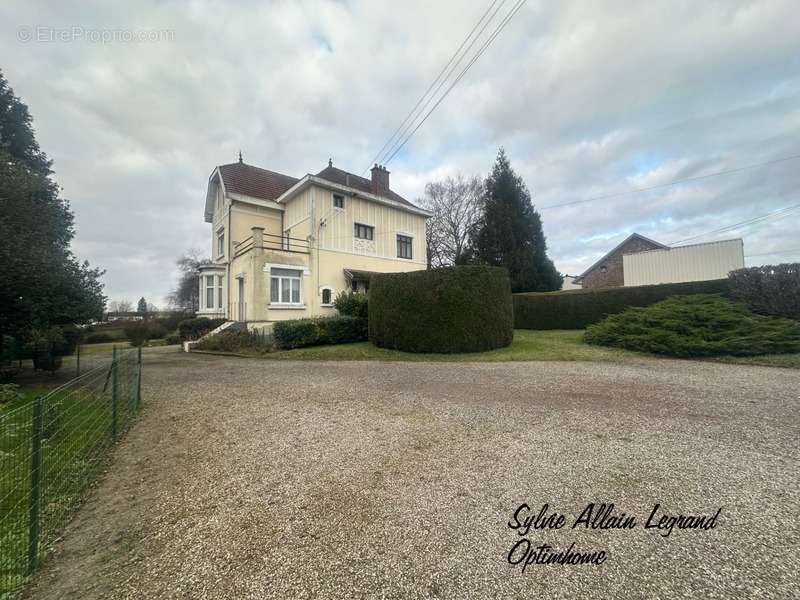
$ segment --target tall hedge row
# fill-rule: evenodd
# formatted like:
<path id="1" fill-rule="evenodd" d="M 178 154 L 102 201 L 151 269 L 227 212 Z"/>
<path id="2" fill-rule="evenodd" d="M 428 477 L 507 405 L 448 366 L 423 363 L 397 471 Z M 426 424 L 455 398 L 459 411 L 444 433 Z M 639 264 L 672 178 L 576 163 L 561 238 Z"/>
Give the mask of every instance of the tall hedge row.
<path id="1" fill-rule="evenodd" d="M 373 275 L 370 280 L 369 305 L 369 338 L 377 346 L 413 352 L 429 352 L 446 353 L 483 351 L 509 345 L 513 338 L 512 297 L 508 273 L 505 269 L 483 266 L 460 266 L 414 272 Z"/>
<path id="2" fill-rule="evenodd" d="M 631 306 L 648 306 L 674 295 L 685 295 L 703 293 L 719 293 L 729 297 L 729 283 L 727 279 L 629 287 L 559 291 L 555 292 L 515 294 L 513 298 L 515 327 L 522 329 L 582 329 L 589 325 L 600 321 L 609 315 L 616 314 Z"/>
<path id="3" fill-rule="evenodd" d="M 729 274 L 731 297 L 736 300 L 745 302 L 754 312 L 767 315 L 796 319 L 800 320 L 800 263 L 783 263 L 783 264 L 744 268 L 733 271 Z"/>

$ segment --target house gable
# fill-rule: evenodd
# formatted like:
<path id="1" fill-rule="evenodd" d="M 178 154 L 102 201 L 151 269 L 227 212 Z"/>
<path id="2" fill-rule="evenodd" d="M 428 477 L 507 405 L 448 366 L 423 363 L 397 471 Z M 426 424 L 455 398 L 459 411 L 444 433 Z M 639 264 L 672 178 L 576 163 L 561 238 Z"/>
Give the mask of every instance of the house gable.
<path id="1" fill-rule="evenodd" d="M 622 287 L 624 283 L 624 276 L 623 255 L 658 249 L 667 249 L 667 246 L 639 234 L 633 233 L 592 265 L 578 278 L 584 289 L 593 288 Z"/>

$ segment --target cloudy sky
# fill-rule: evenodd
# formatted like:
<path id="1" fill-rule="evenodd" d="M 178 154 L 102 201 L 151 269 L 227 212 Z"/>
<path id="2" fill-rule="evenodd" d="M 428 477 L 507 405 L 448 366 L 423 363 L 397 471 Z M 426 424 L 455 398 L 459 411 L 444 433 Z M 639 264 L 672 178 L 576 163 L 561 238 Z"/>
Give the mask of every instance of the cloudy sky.
<path id="1" fill-rule="evenodd" d="M 121 2 L 4 0 L 0 6 L 0 67 L 16 92 L 31 108 L 40 144 L 54 161 L 56 176 L 77 215 L 76 254 L 107 270 L 105 291 L 113 299 L 146 297 L 161 306 L 175 279 L 174 259 L 186 249 L 211 246 L 202 210 L 207 179 L 215 165 L 234 161 L 240 147 L 246 162 L 297 176 L 320 170 L 331 156 L 337 166 L 360 174 L 489 6 L 489 0 L 374 2 L 245 2 L 155 1 Z M 413 201 L 428 181 L 458 172 L 485 175 L 502 145 L 541 209 L 551 257 L 563 273 L 579 273 L 633 230 L 668 244 L 800 203 L 800 160 L 794 159 L 670 187 L 555 208 L 546 207 L 800 155 L 800 23 L 796 0 L 676 2 L 554 2 L 529 0 L 398 155 L 389 164 L 394 189 Z M 743 236 L 749 265 L 800 260 L 799 209 L 739 229 L 702 237 L 698 241 Z M 516 0 L 498 1 L 498 22 Z"/>

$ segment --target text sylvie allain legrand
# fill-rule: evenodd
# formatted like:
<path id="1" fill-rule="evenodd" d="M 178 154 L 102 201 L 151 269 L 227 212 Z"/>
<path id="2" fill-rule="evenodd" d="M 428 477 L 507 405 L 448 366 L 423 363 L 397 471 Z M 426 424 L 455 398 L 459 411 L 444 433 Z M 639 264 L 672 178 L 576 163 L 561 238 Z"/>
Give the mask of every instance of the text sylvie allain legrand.
<path id="1" fill-rule="evenodd" d="M 549 504 L 543 504 L 537 512 L 524 502 L 514 512 L 507 526 L 516 531 L 520 537 L 511 547 L 506 558 L 512 566 L 521 566 L 522 572 L 530 565 L 600 565 L 610 556 L 606 550 L 593 550 L 583 551 L 576 549 L 574 541 L 567 549 L 559 550 L 548 544 L 531 541 L 529 536 L 543 530 L 576 529 L 632 530 L 639 527 L 640 520 L 634 515 L 618 511 L 614 503 L 588 504 L 574 521 L 550 508 Z M 642 527 L 647 530 L 655 530 L 664 538 L 669 537 L 675 529 L 709 530 L 716 527 L 722 508 L 711 514 L 686 515 L 669 513 L 661 509 L 660 504 L 655 504 L 646 521 L 642 522 Z"/>

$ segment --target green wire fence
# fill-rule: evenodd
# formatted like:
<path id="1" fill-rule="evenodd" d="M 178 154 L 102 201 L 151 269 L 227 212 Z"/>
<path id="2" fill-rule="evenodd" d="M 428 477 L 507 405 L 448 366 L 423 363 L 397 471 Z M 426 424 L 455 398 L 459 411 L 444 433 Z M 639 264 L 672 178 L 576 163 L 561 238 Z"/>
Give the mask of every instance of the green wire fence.
<path id="1" fill-rule="evenodd" d="M 114 350 L 110 361 L 85 371 L 78 377 L 25 405 L 0 413 L 0 598 L 12 592 L 25 583 L 60 530 L 68 521 L 109 456 L 111 448 L 130 424 L 141 403 L 141 348 Z"/>

